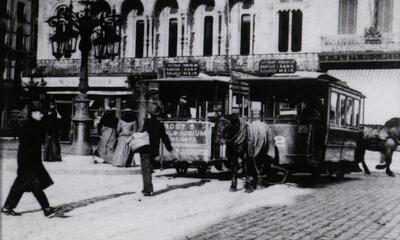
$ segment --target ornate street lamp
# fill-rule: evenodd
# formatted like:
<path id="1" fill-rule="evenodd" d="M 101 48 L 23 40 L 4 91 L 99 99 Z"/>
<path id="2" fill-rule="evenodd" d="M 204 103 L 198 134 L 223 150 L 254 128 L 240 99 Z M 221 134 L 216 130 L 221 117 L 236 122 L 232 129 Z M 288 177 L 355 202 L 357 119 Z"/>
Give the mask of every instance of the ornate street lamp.
<path id="1" fill-rule="evenodd" d="M 89 114 L 89 100 L 86 93 L 89 89 L 88 80 L 88 58 L 93 44 L 95 58 L 99 60 L 107 58 L 113 59 L 119 55 L 120 51 L 122 17 L 116 14 L 115 9 L 111 10 L 108 4 L 103 0 L 83 0 L 78 2 L 84 6 L 83 10 L 74 13 L 72 4 L 59 6 L 56 15 L 48 19 L 48 24 L 55 29 L 53 34 L 50 38 L 53 54 L 58 60 L 63 57 L 68 58 L 76 51 L 77 42 L 79 37 L 79 49 L 81 52 L 81 60 L 80 75 L 78 89 L 80 93 L 75 99 L 75 114 L 73 118 L 74 126 L 74 131 L 72 153 L 79 155 L 92 155 L 92 148 L 90 142 L 90 126 L 92 119 Z"/>

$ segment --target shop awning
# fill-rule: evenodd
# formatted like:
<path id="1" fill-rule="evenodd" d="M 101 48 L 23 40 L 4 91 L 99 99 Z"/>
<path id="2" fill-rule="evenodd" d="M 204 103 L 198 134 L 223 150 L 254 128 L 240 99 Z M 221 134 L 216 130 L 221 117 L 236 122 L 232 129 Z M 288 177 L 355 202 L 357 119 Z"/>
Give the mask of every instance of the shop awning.
<path id="1" fill-rule="evenodd" d="M 100 91 L 94 90 L 92 91 L 88 91 L 87 94 L 90 95 L 99 95 L 112 96 L 116 96 L 116 95 L 120 96 L 125 95 L 129 95 L 133 93 L 130 91 Z M 47 94 L 60 95 L 75 95 L 79 94 L 79 91 L 47 91 Z"/>
<path id="2" fill-rule="evenodd" d="M 400 98 L 399 94 L 400 88 L 400 69 L 342 69 L 340 70 L 329 70 L 328 74 L 343 80 L 346 81 L 349 86 L 361 92 L 366 96 L 365 105 L 365 123 L 370 124 L 381 124 L 393 117 L 400 117 Z"/>
<path id="3" fill-rule="evenodd" d="M 59 77 L 34 77 L 33 79 L 26 77 L 22 77 L 22 84 L 26 84 L 30 81 L 39 82 L 43 79 L 46 83 L 46 87 L 51 88 L 60 88 L 77 87 L 79 83 L 79 77 L 57 76 Z M 127 76 L 89 76 L 88 82 L 90 87 L 127 87 L 128 85 L 127 80 Z"/>

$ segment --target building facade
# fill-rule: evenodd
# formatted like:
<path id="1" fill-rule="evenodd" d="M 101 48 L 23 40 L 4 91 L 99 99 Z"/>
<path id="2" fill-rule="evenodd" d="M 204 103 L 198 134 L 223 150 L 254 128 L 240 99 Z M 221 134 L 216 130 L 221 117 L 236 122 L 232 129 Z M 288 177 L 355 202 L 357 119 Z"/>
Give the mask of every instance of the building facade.
<path id="1" fill-rule="evenodd" d="M 127 106 L 141 109 L 140 103 L 149 99 L 149 92 L 158 92 L 161 87 L 160 82 L 182 79 L 182 75 L 170 73 L 172 63 L 195 63 L 198 70 L 192 81 L 220 81 L 232 81 L 232 71 L 255 75 L 259 73 L 260 60 L 288 59 L 296 61 L 296 71 L 325 71 L 346 81 L 351 86 L 364 92 L 367 98 L 365 123 L 381 123 L 393 116 L 400 116 L 400 98 L 396 92 L 400 87 L 399 49 L 400 43 L 400 17 L 393 13 L 400 10 L 400 2 L 392 0 L 181 0 L 104 0 L 110 8 L 114 7 L 126 20 L 123 28 L 120 58 L 100 62 L 93 58 L 89 62 L 89 95 L 93 101 L 91 105 L 94 114 L 110 104 L 120 109 Z M 49 37 L 52 32 L 46 21 L 58 11 L 61 4 L 70 4 L 70 1 L 54 0 L 40 0 L 37 57 L 36 68 L 37 80 L 44 79 L 48 93 L 55 96 L 63 113 L 68 122 L 73 111 L 73 97 L 77 92 L 79 68 L 79 52 L 74 53 L 72 58 L 56 60 L 52 55 Z M 244 104 L 243 97 L 239 91 L 236 99 L 239 105 Z M 77 2 L 73 1 L 75 11 L 81 7 Z M 149 79 L 143 84 L 137 84 L 144 79 Z"/>
<path id="2" fill-rule="evenodd" d="M 32 68 L 32 64 L 36 57 L 37 35 L 37 28 L 38 0 L 2 0 L 0 4 L 0 67 L 0 86 L 1 90 L 0 105 L 1 114 L 0 123 L 1 135 L 8 134 L 11 126 L 10 117 L 10 110 L 20 107 L 21 101 L 21 77 L 23 72 L 27 69 Z"/>

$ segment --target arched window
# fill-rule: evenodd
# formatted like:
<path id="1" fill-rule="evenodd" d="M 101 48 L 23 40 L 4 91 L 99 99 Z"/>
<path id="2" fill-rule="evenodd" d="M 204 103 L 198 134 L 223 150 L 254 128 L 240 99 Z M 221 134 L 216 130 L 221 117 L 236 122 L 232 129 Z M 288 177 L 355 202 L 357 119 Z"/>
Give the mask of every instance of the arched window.
<path id="1" fill-rule="evenodd" d="M 279 14 L 278 47 L 278 52 L 288 52 L 290 48 L 290 52 L 297 52 L 301 51 L 302 43 L 302 22 L 303 16 L 301 10 L 290 10 L 286 11 L 279 11 L 278 16 Z"/>
<path id="2" fill-rule="evenodd" d="M 213 47 L 213 17 L 211 16 L 206 16 L 204 19 L 204 36 L 203 55 L 206 56 L 210 56 L 212 55 Z"/>
<path id="3" fill-rule="evenodd" d="M 388 33 L 392 32 L 393 11 L 393 0 L 378 0 L 377 3 L 377 26 L 379 31 L 383 33 Z"/>
<path id="4" fill-rule="evenodd" d="M 250 14 L 243 14 L 241 18 L 241 33 L 240 50 L 240 54 L 243 55 L 249 55 L 250 53 L 250 41 L 251 23 L 251 19 Z"/>
<path id="5" fill-rule="evenodd" d="M 357 0 L 340 0 L 339 5 L 339 19 L 338 34 L 354 34 L 356 31 L 357 6 Z"/>
<path id="6" fill-rule="evenodd" d="M 168 57 L 176 57 L 177 55 L 178 34 L 178 22 L 176 18 L 171 18 L 169 21 L 169 31 L 168 50 Z"/>
<path id="7" fill-rule="evenodd" d="M 135 57 L 137 58 L 141 58 L 143 57 L 144 43 L 144 20 L 138 20 L 136 23 L 136 36 Z"/>

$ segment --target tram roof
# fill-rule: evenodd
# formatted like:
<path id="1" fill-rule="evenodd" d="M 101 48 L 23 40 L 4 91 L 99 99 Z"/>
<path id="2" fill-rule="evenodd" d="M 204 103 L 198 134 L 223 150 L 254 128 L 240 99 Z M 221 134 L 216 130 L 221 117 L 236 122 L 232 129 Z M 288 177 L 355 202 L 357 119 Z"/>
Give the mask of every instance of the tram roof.
<path id="1" fill-rule="evenodd" d="M 276 73 L 271 76 L 248 76 L 237 79 L 240 81 L 245 81 L 250 83 L 263 82 L 270 82 L 279 81 L 283 82 L 292 81 L 300 83 L 309 82 L 317 82 L 333 84 L 337 86 L 342 87 L 362 95 L 362 93 L 348 86 L 347 82 L 341 80 L 330 75 L 326 73 L 321 72 L 301 71 L 297 71 L 294 73 Z"/>
<path id="2" fill-rule="evenodd" d="M 186 83 L 195 82 L 214 82 L 229 83 L 231 78 L 228 76 L 213 76 L 200 73 L 199 76 L 191 77 L 186 76 L 184 77 L 170 77 L 166 78 L 148 79 L 144 79 L 140 81 L 143 82 L 154 82 L 165 83 L 169 83 L 188 82 Z"/>
<path id="3" fill-rule="evenodd" d="M 299 81 L 303 80 L 326 81 L 334 83 L 339 83 L 346 84 L 346 83 L 326 73 L 316 72 L 302 71 L 298 71 L 294 73 L 276 73 L 271 76 L 261 76 L 263 77 L 257 76 L 251 76 L 239 79 L 241 80 L 253 82 L 254 81 L 265 81 L 288 80 Z"/>

